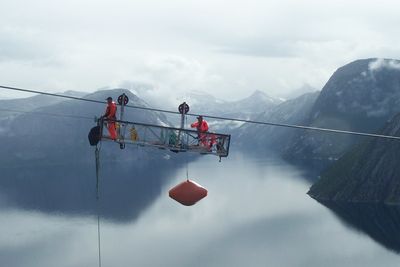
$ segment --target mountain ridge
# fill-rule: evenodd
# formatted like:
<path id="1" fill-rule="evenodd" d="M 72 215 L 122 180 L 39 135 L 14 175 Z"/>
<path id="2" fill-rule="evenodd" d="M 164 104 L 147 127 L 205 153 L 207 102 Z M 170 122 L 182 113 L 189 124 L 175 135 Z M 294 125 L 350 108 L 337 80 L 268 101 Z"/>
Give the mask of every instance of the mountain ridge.
<path id="1" fill-rule="evenodd" d="M 323 88 L 312 108 L 309 117 L 305 122 L 306 126 L 373 133 L 379 130 L 392 116 L 400 111 L 400 68 L 390 66 L 396 66 L 400 61 L 389 59 L 377 59 L 373 58 L 354 61 L 339 68 L 330 78 Z M 354 136 L 334 135 L 312 132 L 299 132 L 295 138 L 293 144 L 288 150 L 283 152 L 284 157 L 290 160 L 300 159 L 306 162 L 310 160 L 319 160 L 322 169 L 331 163 L 330 159 L 337 159 L 354 145 L 363 140 Z"/>

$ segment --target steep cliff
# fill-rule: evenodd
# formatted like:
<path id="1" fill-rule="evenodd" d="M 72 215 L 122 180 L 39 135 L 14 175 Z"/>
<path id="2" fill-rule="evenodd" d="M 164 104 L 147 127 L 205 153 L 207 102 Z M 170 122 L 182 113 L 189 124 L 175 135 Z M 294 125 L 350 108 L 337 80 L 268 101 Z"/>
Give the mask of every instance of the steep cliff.
<path id="1" fill-rule="evenodd" d="M 399 162 L 400 148 L 400 140 L 381 139 L 376 138 L 368 140 L 357 146 L 342 157 L 322 174 L 321 179 L 313 185 L 308 193 L 314 198 L 322 200 L 328 200 L 358 202 L 373 202 L 400 203 L 400 166 Z M 385 135 L 400 136 L 400 114 L 394 117 L 383 129 L 381 133 Z"/>

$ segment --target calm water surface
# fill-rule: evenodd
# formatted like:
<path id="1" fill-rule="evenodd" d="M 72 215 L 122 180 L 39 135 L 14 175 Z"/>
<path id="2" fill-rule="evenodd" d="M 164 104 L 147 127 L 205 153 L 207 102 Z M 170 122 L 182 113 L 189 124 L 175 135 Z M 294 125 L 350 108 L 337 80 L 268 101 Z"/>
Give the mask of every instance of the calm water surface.
<path id="1" fill-rule="evenodd" d="M 322 266 L 399 266 L 400 258 L 398 254 L 375 241 L 364 231 L 342 220 L 330 210 L 308 197 L 306 193 L 310 185 L 300 171 L 280 161 L 271 159 L 256 160 L 239 155 L 233 156 L 219 163 L 215 158 L 205 157 L 189 164 L 189 178 L 206 187 L 209 192 L 208 197 L 191 207 L 182 206 L 168 197 L 168 190 L 186 178 L 186 169 L 182 168 L 175 174 L 167 174 L 164 178 L 165 182 L 160 195 L 140 213 L 139 218 L 121 222 L 105 219 L 101 219 L 101 240 L 102 266 Z M 92 215 L 73 216 L 62 212 L 56 213 L 49 213 L 26 209 L 11 208 L 4 197 L 0 199 L 2 210 L 0 214 L 0 265 L 9 267 L 18 266 L 98 266 L 97 229 L 97 218 Z M 135 195 L 135 187 L 130 189 Z M 141 177 L 131 179 L 146 179 Z"/>

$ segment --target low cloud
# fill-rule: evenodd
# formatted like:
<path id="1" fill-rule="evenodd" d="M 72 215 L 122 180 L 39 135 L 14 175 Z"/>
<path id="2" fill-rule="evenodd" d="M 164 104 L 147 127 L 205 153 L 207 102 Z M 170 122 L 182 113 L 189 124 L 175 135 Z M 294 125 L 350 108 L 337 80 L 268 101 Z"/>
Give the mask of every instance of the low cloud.
<path id="1" fill-rule="evenodd" d="M 219 88 L 223 86 L 222 78 L 209 70 L 202 64 L 199 61 L 174 55 L 164 57 L 154 58 L 146 62 L 143 68 L 139 68 L 133 71 L 132 75 L 133 79 L 121 82 L 118 86 L 129 89 L 140 97 L 145 99 L 154 105 L 165 107 L 175 106 L 181 101 L 186 98 L 189 92 L 195 90 L 199 90 L 203 91 L 212 88 Z"/>
<path id="2" fill-rule="evenodd" d="M 369 64 L 369 70 L 372 71 L 378 71 L 382 69 L 389 69 L 396 70 L 400 70 L 400 62 L 396 60 L 386 59 L 380 58 L 374 61 Z"/>

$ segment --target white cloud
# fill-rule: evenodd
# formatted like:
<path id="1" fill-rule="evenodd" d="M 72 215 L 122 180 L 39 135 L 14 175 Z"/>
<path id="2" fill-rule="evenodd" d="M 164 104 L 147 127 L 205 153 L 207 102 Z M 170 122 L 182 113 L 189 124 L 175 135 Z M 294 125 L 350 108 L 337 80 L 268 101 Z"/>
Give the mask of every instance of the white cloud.
<path id="1" fill-rule="evenodd" d="M 203 91 L 208 88 L 217 88 L 223 86 L 222 78 L 208 70 L 205 66 L 196 60 L 182 57 L 174 55 L 151 58 L 145 61 L 143 65 L 135 69 L 127 76 L 132 78 L 132 80 L 123 81 L 117 86 L 130 89 L 146 99 L 149 99 L 154 105 L 167 106 L 175 105 L 183 99 L 185 99 L 190 91 L 197 90 Z"/>
<path id="2" fill-rule="evenodd" d="M 19 0 L 3 0 L 0 4 L 0 42 L 0 80 L 2 84 L 60 91 L 72 89 L 90 91 L 106 86 L 118 86 L 126 81 L 143 82 L 153 85 L 155 96 L 166 96 L 175 93 L 179 95 L 188 90 L 201 90 L 226 99 L 236 99 L 247 96 L 255 89 L 263 90 L 273 95 L 286 95 L 307 83 L 319 90 L 337 68 L 356 59 L 373 57 L 396 58 L 400 55 L 398 28 L 400 3 L 392 1 L 324 1 L 310 0 L 300 1 L 284 0 L 264 1 L 258 0 L 210 1 L 173 0 L 169 1 L 152 0 L 80 1 L 58 1 L 42 0 L 31 2 Z"/>
<path id="3" fill-rule="evenodd" d="M 370 71 L 377 71 L 384 68 L 389 69 L 391 69 L 400 70 L 400 63 L 397 61 L 380 58 L 370 63 L 369 66 Z"/>

